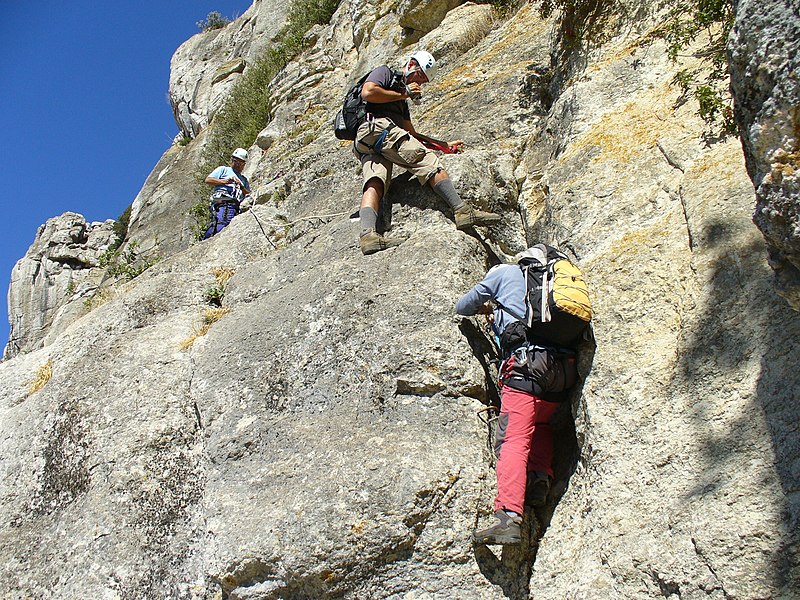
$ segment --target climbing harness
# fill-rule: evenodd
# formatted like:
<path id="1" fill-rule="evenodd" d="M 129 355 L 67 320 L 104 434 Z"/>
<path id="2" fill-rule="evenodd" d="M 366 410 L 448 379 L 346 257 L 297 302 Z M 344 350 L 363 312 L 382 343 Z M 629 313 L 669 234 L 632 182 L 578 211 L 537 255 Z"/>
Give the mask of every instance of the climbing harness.
<path id="1" fill-rule="evenodd" d="M 212 201 L 210 206 L 210 210 L 212 215 L 210 224 L 204 233 L 203 240 L 207 239 L 218 233 L 228 225 L 229 225 L 234 216 L 238 215 L 239 209 L 239 203 L 234 200 L 220 203 Z"/>

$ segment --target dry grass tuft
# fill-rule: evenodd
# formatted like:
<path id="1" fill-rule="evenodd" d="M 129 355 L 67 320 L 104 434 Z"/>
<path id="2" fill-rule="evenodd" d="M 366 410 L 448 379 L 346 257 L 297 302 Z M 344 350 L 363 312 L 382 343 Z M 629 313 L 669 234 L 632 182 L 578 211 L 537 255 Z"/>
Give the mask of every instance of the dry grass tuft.
<path id="1" fill-rule="evenodd" d="M 219 320 L 230 311 L 229 307 L 210 308 L 205 309 L 200 323 L 192 326 L 192 335 L 181 342 L 179 346 L 181 350 L 186 350 L 190 348 L 198 338 L 207 334 L 213 324 Z"/>
<path id="2" fill-rule="evenodd" d="M 228 282 L 235 273 L 235 269 L 224 267 L 215 267 L 211 272 L 220 287 L 224 288 Z"/>
<path id="3" fill-rule="evenodd" d="M 28 393 L 29 396 L 39 391 L 48 383 L 52 376 L 52 360 L 48 360 L 48 362 L 43 365 L 37 370 L 35 378 L 29 386 Z"/>
<path id="4" fill-rule="evenodd" d="M 230 307 L 218 307 L 216 308 L 206 308 L 204 312 L 203 319 L 203 325 L 207 325 L 209 326 L 221 319 L 224 315 L 230 312 Z"/>
<path id="5" fill-rule="evenodd" d="M 492 13 L 487 13 L 473 20 L 463 27 L 463 32 L 457 37 L 457 41 L 455 44 L 457 53 L 462 54 L 476 46 L 495 28 L 501 23 L 501 19 Z"/>
<path id="6" fill-rule="evenodd" d="M 83 301 L 84 306 L 87 310 L 91 311 L 101 306 L 111 300 L 116 296 L 116 291 L 112 288 L 101 288 L 92 296 Z"/>

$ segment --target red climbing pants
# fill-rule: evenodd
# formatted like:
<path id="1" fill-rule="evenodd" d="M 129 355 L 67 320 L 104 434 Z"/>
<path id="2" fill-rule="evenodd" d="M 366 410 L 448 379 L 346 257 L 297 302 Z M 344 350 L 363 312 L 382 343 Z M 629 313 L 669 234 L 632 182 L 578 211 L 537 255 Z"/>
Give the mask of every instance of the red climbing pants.
<path id="1" fill-rule="evenodd" d="M 496 468 L 498 494 L 495 500 L 495 510 L 506 509 L 522 515 L 524 508 L 527 472 L 540 471 L 552 477 L 553 440 L 552 431 L 549 421 L 560 403 L 546 401 L 530 393 L 503 386 L 501 390 L 501 413 L 498 421 L 495 451 L 498 457 Z"/>

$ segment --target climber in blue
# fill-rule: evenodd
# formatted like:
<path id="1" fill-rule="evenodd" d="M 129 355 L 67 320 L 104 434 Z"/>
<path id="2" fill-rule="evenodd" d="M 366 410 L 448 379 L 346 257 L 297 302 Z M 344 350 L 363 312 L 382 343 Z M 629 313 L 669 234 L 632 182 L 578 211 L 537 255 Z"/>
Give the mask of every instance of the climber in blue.
<path id="1" fill-rule="evenodd" d="M 241 201 L 251 192 L 248 179 L 242 174 L 248 155 L 246 149 L 238 148 L 232 152 L 231 166 L 221 166 L 212 171 L 205 180 L 205 183 L 214 186 L 211 196 L 210 210 L 211 214 L 211 222 L 204 234 L 203 239 L 208 239 L 230 224 L 231 220 L 239 213 Z"/>

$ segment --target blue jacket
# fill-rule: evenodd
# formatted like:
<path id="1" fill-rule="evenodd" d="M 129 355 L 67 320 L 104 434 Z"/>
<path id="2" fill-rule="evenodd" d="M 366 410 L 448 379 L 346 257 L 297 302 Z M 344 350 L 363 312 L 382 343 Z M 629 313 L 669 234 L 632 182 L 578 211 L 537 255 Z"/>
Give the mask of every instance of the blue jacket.
<path id="1" fill-rule="evenodd" d="M 526 311 L 525 301 L 526 289 L 526 284 L 523 273 L 519 266 L 503 264 L 491 268 L 482 281 L 477 284 L 459 299 L 456 305 L 456 312 L 461 315 L 468 316 L 475 315 L 483 304 L 491 300 L 495 301 L 498 305 L 494 310 L 495 327 L 498 335 L 502 333 L 508 325 L 515 321 L 524 319 Z M 510 312 L 502 309 L 499 305 L 507 308 Z"/>

